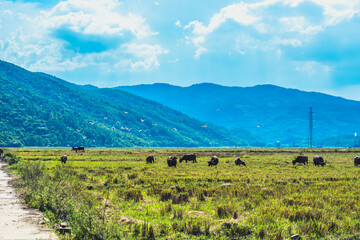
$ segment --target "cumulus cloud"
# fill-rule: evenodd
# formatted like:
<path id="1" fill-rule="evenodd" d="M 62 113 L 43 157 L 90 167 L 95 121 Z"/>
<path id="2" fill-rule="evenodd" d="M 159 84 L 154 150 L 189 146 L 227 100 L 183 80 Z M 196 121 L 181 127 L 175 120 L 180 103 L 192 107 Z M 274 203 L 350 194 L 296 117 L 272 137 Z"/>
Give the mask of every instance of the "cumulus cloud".
<path id="1" fill-rule="evenodd" d="M 135 56 L 135 59 L 127 60 L 119 62 L 121 63 L 117 66 L 129 66 L 131 71 L 144 70 L 150 70 L 150 69 L 159 67 L 160 64 L 158 60 L 157 56 L 163 54 L 167 54 L 168 50 L 164 49 L 159 45 L 136 44 L 132 43 L 133 44 L 124 44 L 122 47 L 125 53 L 131 54 L 131 55 Z"/>
<path id="2" fill-rule="evenodd" d="M 206 43 L 208 48 L 213 35 L 229 22 L 235 22 L 237 26 L 233 25 L 234 42 L 239 35 L 237 32 L 242 31 L 250 32 L 256 39 L 261 41 L 265 45 L 269 46 L 270 43 L 274 44 L 291 45 L 295 47 L 301 46 L 303 41 L 307 41 L 317 34 L 323 31 L 329 26 L 333 26 L 350 19 L 359 14 L 360 10 L 360 2 L 356 0 L 335 0 L 331 1 L 325 0 L 264 0 L 254 3 L 247 3 L 243 1 L 238 3 L 229 5 L 221 9 L 210 18 L 207 25 L 200 21 L 196 20 L 189 22 L 183 29 L 191 30 L 192 36 L 190 37 L 198 50 L 201 45 Z M 322 16 L 319 16 L 320 22 L 313 21 L 307 12 L 309 6 L 304 4 L 312 4 L 312 6 L 317 6 L 322 9 Z"/>
<path id="3" fill-rule="evenodd" d="M 86 34 L 97 34 L 118 35 L 122 36 L 125 31 L 129 31 L 138 38 L 142 38 L 157 33 L 152 33 L 146 21 L 143 17 L 131 13 L 123 14 L 119 14 L 122 12 L 121 3 L 115 0 L 105 0 L 101 1 L 93 0 L 69 0 L 61 2 L 48 12 L 44 11 L 42 13 L 45 20 L 40 22 L 47 28 L 57 28 L 61 26 L 65 26 L 74 31 Z"/>
<path id="4" fill-rule="evenodd" d="M 4 10 L 0 12 L 0 19 L 7 22 L 7 27 L 0 29 L 2 37 L 0 47 L 1 51 L 0 57 L 35 71 L 69 71 L 96 63 L 100 65 L 104 64 L 111 68 L 122 60 L 134 63 L 124 66 L 130 68 L 122 70 L 150 70 L 159 66 L 158 55 L 168 53 L 158 45 L 146 44 L 148 38 L 158 33 L 152 32 L 145 18 L 137 14 L 126 11 L 123 7 L 123 3 L 117 0 L 106 0 L 102 1 L 92 0 L 67 0 L 60 2 L 49 10 L 40 10 L 36 4 L 10 2 L 0 3 Z M 111 53 L 116 53 L 117 57 L 111 58 Z"/>

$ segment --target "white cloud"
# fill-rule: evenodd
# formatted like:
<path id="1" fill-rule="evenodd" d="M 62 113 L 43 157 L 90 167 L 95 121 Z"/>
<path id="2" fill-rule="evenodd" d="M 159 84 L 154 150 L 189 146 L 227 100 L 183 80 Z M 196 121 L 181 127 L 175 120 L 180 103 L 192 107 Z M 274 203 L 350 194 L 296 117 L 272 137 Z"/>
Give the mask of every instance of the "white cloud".
<path id="1" fill-rule="evenodd" d="M 295 68 L 296 71 L 303 72 L 310 76 L 315 76 L 316 74 L 323 73 L 328 73 L 331 71 L 331 67 L 327 65 L 325 65 L 315 61 L 307 61 L 305 62 L 300 62 L 296 63 L 299 65 Z"/>
<path id="2" fill-rule="evenodd" d="M 199 59 L 202 54 L 208 51 L 209 50 L 203 47 L 199 47 L 196 51 L 194 58 L 197 59 Z"/>
<path id="3" fill-rule="evenodd" d="M 175 26 L 181 27 L 181 24 L 179 20 L 178 19 L 175 23 Z"/>
<path id="4" fill-rule="evenodd" d="M 93 0 L 68 0 L 59 3 L 50 12 L 43 11 L 43 17 L 45 21 L 39 21 L 46 26 L 43 27 L 48 28 L 57 28 L 61 26 L 65 26 L 76 32 L 87 34 L 100 34 L 117 35 L 122 36 L 125 31 L 129 31 L 138 38 L 143 38 L 155 34 L 151 32 L 149 27 L 144 18 L 140 16 L 131 13 L 123 14 L 119 14 L 122 12 L 121 3 L 116 0 L 105 0 L 101 1 Z"/>
<path id="5" fill-rule="evenodd" d="M 255 41 L 261 40 L 261 45 L 267 45 L 261 49 L 272 49 L 268 44 L 292 45 L 290 46 L 298 47 L 302 45 L 304 41 L 309 41 L 312 37 L 325 30 L 329 26 L 333 26 L 352 18 L 360 13 L 360 0 L 263 0 L 255 3 L 246 3 L 244 0 L 239 3 L 229 5 L 221 9 L 210 18 L 207 25 L 200 21 L 196 20 L 189 22 L 184 28 L 192 31 L 190 38 L 198 51 L 202 44 L 206 44 L 208 49 L 210 47 L 208 42 L 215 30 L 219 28 L 228 21 L 231 20 L 239 24 L 239 28 L 233 27 L 234 43 L 239 36 L 239 32 L 248 31 L 245 29 L 251 29 L 256 31 L 260 34 Z M 323 16 L 319 16 L 320 22 L 314 22 L 304 10 L 300 10 L 296 17 L 283 11 L 280 18 L 274 12 L 274 8 L 270 10 L 270 7 L 275 7 L 282 11 L 281 7 L 292 8 L 297 8 L 300 4 L 307 2 L 311 2 L 323 9 Z M 218 47 L 219 40 L 213 45 Z M 273 38 L 277 39 L 277 41 L 270 40 Z M 242 53 L 247 49 L 241 49 Z M 224 38 L 229 36 L 225 34 Z M 228 46 L 229 44 L 225 41 Z"/>
<path id="6" fill-rule="evenodd" d="M 216 14 L 211 17 L 210 22 L 208 26 L 204 26 L 204 24 L 196 20 L 189 23 L 185 28 L 186 29 L 193 27 L 193 33 L 200 35 L 204 35 L 208 34 L 212 32 L 229 19 L 231 19 L 236 22 L 243 25 L 249 25 L 257 22 L 260 18 L 253 15 L 249 13 L 249 10 L 246 3 L 241 2 L 237 4 L 230 5 L 220 10 L 220 12 Z"/>
<path id="7" fill-rule="evenodd" d="M 296 39 L 276 39 L 275 42 L 281 45 L 290 45 L 294 47 L 297 47 L 302 46 L 302 42 L 300 40 Z"/>
<path id="8" fill-rule="evenodd" d="M 323 30 L 322 26 L 316 25 L 311 25 L 304 16 L 300 16 L 302 17 L 290 17 L 280 18 L 279 21 L 281 27 L 283 32 L 296 32 L 302 34 L 315 34 Z"/>
<path id="9" fill-rule="evenodd" d="M 198 36 L 200 37 L 196 37 L 192 39 L 192 43 L 193 42 L 195 46 L 199 47 L 201 43 L 205 42 L 205 37 L 203 36 Z"/>
<path id="10" fill-rule="evenodd" d="M 145 70 L 150 70 L 159 66 L 158 55 L 168 53 L 161 46 L 146 44 L 147 38 L 157 34 L 150 30 L 150 27 L 142 16 L 129 12 L 124 12 L 123 3 L 117 0 L 106 0 L 102 1 L 92 0 L 68 0 L 60 2 L 50 10 L 44 11 L 39 10 L 34 4 L 11 2 L 0 3 L 0 6 L 5 10 L 0 10 L 0 19 L 7 23 L 5 27 L 0 29 L 1 40 L 0 45 L 0 58 L 4 59 L 34 71 L 70 71 L 79 68 L 94 65 L 108 69 L 113 69 L 115 64 L 122 62 L 129 62 L 122 66 L 122 71 Z M 89 53 L 81 53 L 65 48 L 66 41 L 54 37 L 53 32 L 62 27 L 65 27 L 84 36 L 89 35 L 103 37 L 121 37 L 130 31 L 134 37 L 126 43 L 101 52 Z"/>
<path id="11" fill-rule="evenodd" d="M 130 54 L 134 56 L 134 59 L 130 59 L 123 61 L 120 62 L 120 66 L 129 66 L 131 71 L 148 70 L 159 67 L 160 64 L 157 57 L 158 55 L 167 54 L 168 50 L 163 49 L 162 47 L 158 45 L 136 44 L 124 44 L 122 47 L 124 52 Z"/>

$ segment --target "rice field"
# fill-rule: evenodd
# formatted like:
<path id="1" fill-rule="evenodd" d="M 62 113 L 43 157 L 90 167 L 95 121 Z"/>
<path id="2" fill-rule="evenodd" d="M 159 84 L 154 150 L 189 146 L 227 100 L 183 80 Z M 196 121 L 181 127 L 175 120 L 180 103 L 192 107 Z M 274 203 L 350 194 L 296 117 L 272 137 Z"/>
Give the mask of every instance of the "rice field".
<path id="1" fill-rule="evenodd" d="M 354 166 L 353 159 L 358 153 L 356 149 L 159 149 L 87 149 L 83 152 L 76 153 L 67 149 L 50 149 L 23 148 L 4 150 L 21 158 L 20 162 L 11 165 L 10 169 L 19 176 L 17 184 L 27 204 L 43 211 L 52 227 L 56 230 L 61 222 L 66 222 L 71 228 L 71 234 L 59 235 L 62 239 L 288 239 L 297 234 L 303 239 L 360 239 L 360 169 Z M 188 153 L 194 153 L 197 157 L 197 163 L 178 163 L 176 168 L 168 167 L 166 161 L 168 156 L 181 156 Z M 292 162 L 300 153 L 309 156 L 309 165 L 293 165 Z M 321 155 L 327 163 L 324 167 L 312 165 L 312 157 L 316 155 Z M 212 156 L 219 156 L 219 165 L 210 167 L 206 163 Z M 234 161 L 237 156 L 246 162 L 246 167 L 234 165 Z M 146 164 L 145 157 L 152 154 L 155 158 L 155 164 Z M 66 164 L 60 164 L 60 157 L 65 154 L 69 157 Z"/>

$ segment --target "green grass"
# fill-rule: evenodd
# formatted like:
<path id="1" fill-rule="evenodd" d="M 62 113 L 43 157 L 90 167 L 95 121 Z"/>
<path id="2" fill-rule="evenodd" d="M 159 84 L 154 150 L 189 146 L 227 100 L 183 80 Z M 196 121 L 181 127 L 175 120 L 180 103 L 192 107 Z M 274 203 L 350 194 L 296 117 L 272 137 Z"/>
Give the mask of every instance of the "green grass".
<path id="1" fill-rule="evenodd" d="M 67 221 L 72 228 L 72 239 L 114 239 L 118 238 L 135 239 L 245 239 L 289 239 L 292 234 L 299 234 L 304 239 L 360 239 L 360 168 L 354 167 L 353 160 L 357 149 L 318 149 L 314 150 L 294 149 L 127 149 L 87 149 L 85 153 L 75 153 L 67 149 L 33 149 L 6 149 L 21 158 L 21 163 L 12 165 L 12 169 L 21 176 L 27 175 L 33 165 L 33 172 L 43 172 L 34 180 L 24 177 L 19 177 L 18 186 L 22 188 L 25 200 L 30 206 L 40 208 L 49 218 L 54 226 L 61 221 Z M 186 153 L 196 153 L 198 163 L 178 163 L 177 168 L 169 168 L 166 163 L 167 156 L 181 156 Z M 291 161 L 302 152 L 309 156 L 309 165 L 292 165 Z M 327 162 L 326 167 L 315 167 L 312 163 L 313 155 L 322 155 Z M 207 161 L 214 155 L 219 156 L 220 162 L 216 167 L 207 167 Z M 235 166 L 234 161 L 238 155 L 248 166 Z M 145 159 L 147 155 L 155 155 L 155 164 L 146 164 Z M 63 154 L 68 154 L 68 162 L 63 166 L 59 160 Z"/>

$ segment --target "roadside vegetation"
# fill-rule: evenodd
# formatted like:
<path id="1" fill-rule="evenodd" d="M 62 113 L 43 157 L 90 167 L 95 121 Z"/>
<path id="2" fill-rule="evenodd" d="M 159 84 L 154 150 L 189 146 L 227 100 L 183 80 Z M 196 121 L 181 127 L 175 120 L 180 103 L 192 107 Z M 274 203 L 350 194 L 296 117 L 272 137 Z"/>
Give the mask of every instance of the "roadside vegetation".
<path id="1" fill-rule="evenodd" d="M 83 153 L 72 152 L 68 149 L 6 149 L 13 159 L 10 169 L 19 176 L 16 182 L 27 205 L 42 210 L 53 228 L 57 229 L 61 222 L 66 222 L 71 228 L 71 234 L 60 236 L 65 239 L 288 239 L 295 234 L 299 234 L 302 239 L 360 239 L 360 168 L 354 166 L 353 159 L 356 154 L 356 149 L 329 149 L 313 150 L 293 149 L 256 150 L 244 149 L 88 149 Z M 178 163 L 177 168 L 169 168 L 166 163 L 167 156 L 181 156 L 186 153 L 196 153 L 198 163 Z M 301 152 L 309 156 L 309 165 L 293 165 L 292 162 Z M 312 163 L 313 155 L 322 155 L 326 161 L 325 167 L 315 167 Z M 217 166 L 208 167 L 207 162 L 214 154 L 221 160 Z M 155 164 L 146 164 L 145 159 L 147 155 L 155 155 Z M 246 167 L 233 164 L 236 156 L 246 162 Z M 59 160 L 64 153 L 69 156 L 66 164 L 61 164 Z"/>

